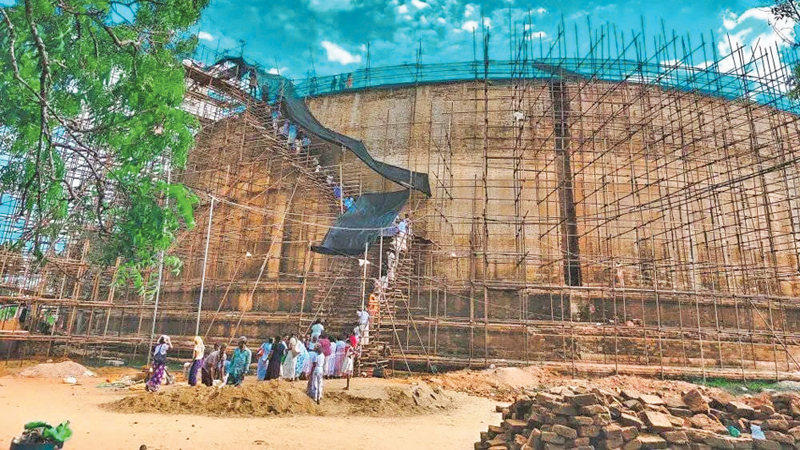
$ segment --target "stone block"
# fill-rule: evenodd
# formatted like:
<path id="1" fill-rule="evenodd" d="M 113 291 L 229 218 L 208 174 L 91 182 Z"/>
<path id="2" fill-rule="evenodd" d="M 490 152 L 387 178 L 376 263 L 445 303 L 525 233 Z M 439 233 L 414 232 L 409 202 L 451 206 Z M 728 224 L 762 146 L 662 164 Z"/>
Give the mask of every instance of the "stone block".
<path id="1" fill-rule="evenodd" d="M 590 446 L 591 444 L 591 439 L 587 437 L 579 437 L 575 439 L 573 439 L 571 443 L 573 447 L 583 447 Z"/>
<path id="2" fill-rule="evenodd" d="M 764 430 L 769 430 L 781 432 L 786 432 L 790 429 L 788 421 L 785 418 L 781 417 L 779 418 L 771 418 L 764 421 L 763 426 Z"/>
<path id="3" fill-rule="evenodd" d="M 633 439 L 638 435 L 639 431 L 637 427 L 633 426 L 626 426 L 620 428 L 622 435 L 622 436 L 625 441 L 629 441 Z"/>
<path id="4" fill-rule="evenodd" d="M 713 448 L 717 449 L 730 450 L 734 450 L 734 444 L 730 436 L 724 436 L 715 434 L 711 434 L 706 437 L 703 442 L 709 445 Z"/>
<path id="5" fill-rule="evenodd" d="M 640 430 L 644 427 L 644 423 L 637 417 L 631 414 L 621 414 L 619 417 L 619 422 L 622 426 L 629 427 L 635 427 Z"/>
<path id="6" fill-rule="evenodd" d="M 767 440 L 775 441 L 790 446 L 794 445 L 795 441 L 794 437 L 791 435 L 772 430 L 764 430 L 764 435 Z"/>
<path id="7" fill-rule="evenodd" d="M 607 414 L 603 413 L 602 414 L 598 414 L 593 417 L 593 424 L 600 426 L 603 426 L 608 424 L 612 422 L 611 414 Z"/>
<path id="8" fill-rule="evenodd" d="M 580 411 L 582 415 L 587 415 L 591 416 L 599 414 L 611 414 L 608 408 L 602 405 L 591 405 L 580 407 Z"/>
<path id="9" fill-rule="evenodd" d="M 660 449 L 667 448 L 668 444 L 666 440 L 659 436 L 655 434 L 650 434 L 646 433 L 644 434 L 640 434 L 633 440 L 637 440 L 641 444 L 641 448 L 646 449 Z"/>
<path id="10" fill-rule="evenodd" d="M 755 409 L 748 405 L 742 402 L 736 401 L 731 401 L 725 406 L 729 412 L 738 416 L 750 419 L 755 415 Z"/>
<path id="11" fill-rule="evenodd" d="M 668 431 L 675 427 L 674 426 L 667 415 L 654 411 L 644 411 L 641 417 L 643 421 L 651 431 L 657 432 Z"/>
<path id="12" fill-rule="evenodd" d="M 698 389 L 692 389 L 683 395 L 682 399 L 691 410 L 696 413 L 707 413 L 709 408 L 708 400 L 702 395 Z"/>
<path id="13" fill-rule="evenodd" d="M 631 389 L 623 389 L 621 392 L 621 396 L 626 399 L 636 399 L 638 400 L 642 395 L 642 393 L 638 391 Z"/>
<path id="14" fill-rule="evenodd" d="M 578 437 L 578 433 L 575 429 L 562 425 L 552 425 L 551 431 L 564 437 L 568 439 L 575 439 Z"/>
<path id="15" fill-rule="evenodd" d="M 588 393 L 586 394 L 580 394 L 573 396 L 570 400 L 572 404 L 578 407 L 592 405 L 600 403 L 598 397 L 593 393 Z"/>
<path id="16" fill-rule="evenodd" d="M 574 416 L 578 415 L 578 409 L 574 405 L 566 403 L 556 403 L 553 407 L 552 412 L 558 415 L 570 416 Z"/>
<path id="17" fill-rule="evenodd" d="M 718 433 L 727 433 L 727 429 L 718 421 L 704 414 L 696 414 L 689 419 L 692 426 L 698 428 Z"/>
<path id="18" fill-rule="evenodd" d="M 686 408 L 669 408 L 668 406 L 668 410 L 673 416 L 685 418 L 691 417 L 691 416 L 695 414 L 690 410 Z"/>
<path id="19" fill-rule="evenodd" d="M 514 433 L 521 433 L 528 426 L 528 422 L 526 421 L 514 419 L 508 419 L 503 422 L 503 428 L 510 431 Z"/>
<path id="20" fill-rule="evenodd" d="M 623 450 L 638 450 L 642 448 L 641 442 L 635 439 L 632 440 L 627 442 L 623 445 Z"/>
<path id="21" fill-rule="evenodd" d="M 762 439 L 754 439 L 753 442 L 755 448 L 761 450 L 780 450 L 783 448 L 779 442 Z"/>
<path id="22" fill-rule="evenodd" d="M 702 429 L 687 428 L 683 430 L 687 435 L 690 440 L 694 442 L 704 442 L 705 438 L 716 434 L 714 432 Z"/>
<path id="23" fill-rule="evenodd" d="M 543 449 L 546 450 L 562 450 L 566 449 L 566 446 L 562 444 L 555 444 L 551 443 L 547 442 L 549 443 L 544 443 Z"/>
<path id="24" fill-rule="evenodd" d="M 594 424 L 594 421 L 592 417 L 588 416 L 573 416 L 569 418 L 569 423 L 576 426 L 585 425 L 590 425 Z"/>
<path id="25" fill-rule="evenodd" d="M 603 427 L 603 433 L 606 439 L 615 441 L 620 440 L 624 440 L 620 426 L 616 424 L 610 424 Z"/>
<path id="26" fill-rule="evenodd" d="M 531 432 L 530 436 L 529 436 L 527 444 L 533 448 L 533 449 L 537 449 L 540 447 L 541 443 L 541 436 L 542 432 L 538 429 L 533 429 Z"/>
<path id="27" fill-rule="evenodd" d="M 588 437 L 592 438 L 596 437 L 600 434 L 601 430 L 600 426 L 592 425 L 578 426 L 578 432 L 579 436 L 584 437 Z"/>
<path id="28" fill-rule="evenodd" d="M 711 446 L 708 445 L 704 443 L 693 442 L 691 445 L 691 450 L 712 450 Z"/>
<path id="29" fill-rule="evenodd" d="M 567 441 L 563 436 L 551 431 L 542 431 L 541 440 L 546 443 L 559 444 L 563 444 Z"/>
<path id="30" fill-rule="evenodd" d="M 664 400 L 660 397 L 656 395 L 648 394 L 644 394 L 639 397 L 639 400 L 643 402 L 644 404 L 653 405 L 663 405 L 665 404 Z"/>
<path id="31" fill-rule="evenodd" d="M 559 400 L 559 397 L 553 394 L 548 393 L 544 392 L 537 393 L 535 398 L 536 402 L 543 405 L 547 405 L 555 402 Z"/>
<path id="32" fill-rule="evenodd" d="M 644 408 L 642 404 L 639 400 L 635 399 L 628 399 L 630 400 L 626 400 L 621 404 L 627 408 L 634 411 L 640 411 Z"/>
<path id="33" fill-rule="evenodd" d="M 667 431 L 660 434 L 669 444 L 686 445 L 690 443 L 689 439 L 685 431 L 679 430 L 672 431 Z"/>

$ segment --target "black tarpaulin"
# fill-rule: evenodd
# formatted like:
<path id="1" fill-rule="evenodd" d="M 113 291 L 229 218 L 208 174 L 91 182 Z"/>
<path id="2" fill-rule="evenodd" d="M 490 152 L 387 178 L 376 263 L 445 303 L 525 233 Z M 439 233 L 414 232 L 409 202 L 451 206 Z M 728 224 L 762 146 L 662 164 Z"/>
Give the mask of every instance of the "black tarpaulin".
<path id="1" fill-rule="evenodd" d="M 318 253 L 333 255 L 363 255 L 366 245 L 374 242 L 380 236 L 381 230 L 391 226 L 394 220 L 409 198 L 409 190 L 403 190 L 394 192 L 364 194 L 357 199 L 353 208 L 339 217 L 326 235 L 321 245 L 317 246 L 312 246 L 312 250 Z"/>
<path id="2" fill-rule="evenodd" d="M 409 187 L 421 192 L 430 197 L 431 191 L 427 174 L 412 171 L 376 160 L 371 156 L 366 147 L 362 142 L 336 132 L 325 127 L 311 114 L 303 98 L 298 97 L 291 82 L 277 75 L 261 75 L 268 80 L 270 99 L 281 97 L 282 111 L 286 118 L 310 133 L 328 142 L 346 147 L 370 168 L 384 177 L 403 186 Z"/>

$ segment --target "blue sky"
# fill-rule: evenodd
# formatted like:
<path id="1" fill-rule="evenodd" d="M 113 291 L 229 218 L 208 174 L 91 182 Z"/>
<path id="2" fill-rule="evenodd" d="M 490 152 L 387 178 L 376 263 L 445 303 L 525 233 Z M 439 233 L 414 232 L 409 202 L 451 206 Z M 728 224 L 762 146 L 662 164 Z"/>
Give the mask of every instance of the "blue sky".
<path id="1" fill-rule="evenodd" d="M 212 0 L 196 30 L 202 43 L 213 49 L 233 49 L 245 40 L 245 55 L 266 68 L 277 69 L 290 78 L 303 78 L 311 66 L 312 57 L 318 75 L 347 72 L 365 67 L 369 42 L 372 67 L 412 62 L 416 61 L 416 50 L 422 41 L 422 62 L 427 63 L 473 60 L 473 38 L 471 30 L 483 21 L 491 31 L 490 58 L 509 59 L 509 23 L 516 24 L 518 37 L 529 14 L 533 24 L 529 34 L 542 39 L 546 48 L 552 40 L 562 19 L 568 32 L 568 52 L 586 53 L 590 41 L 587 18 L 594 29 L 603 24 L 612 24 L 628 36 L 644 27 L 651 46 L 654 34 L 660 33 L 663 24 L 667 32 L 690 37 L 693 45 L 699 44 L 701 33 L 711 45 L 711 32 L 716 34 L 714 46 L 720 53 L 731 52 L 727 34 L 734 45 L 789 48 L 770 25 L 769 2 L 750 0 L 713 1 L 701 0 L 681 0 L 650 2 L 645 0 L 598 2 L 594 1 L 502 0 Z M 794 23 L 778 23 L 784 37 L 794 38 Z M 574 35 L 577 26 L 580 43 L 576 46 Z"/>

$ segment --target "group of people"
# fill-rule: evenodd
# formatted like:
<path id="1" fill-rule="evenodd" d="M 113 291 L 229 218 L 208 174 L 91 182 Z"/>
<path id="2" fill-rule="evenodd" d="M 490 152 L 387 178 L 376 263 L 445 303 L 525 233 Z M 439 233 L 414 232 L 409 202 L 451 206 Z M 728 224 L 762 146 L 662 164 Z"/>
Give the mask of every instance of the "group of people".
<path id="1" fill-rule="evenodd" d="M 281 379 L 292 381 L 300 379 L 308 380 L 307 390 L 310 397 L 318 403 L 322 398 L 324 378 L 347 378 L 345 390 L 349 388 L 356 361 L 360 354 L 362 342 L 366 343 L 369 324 L 369 312 L 358 311 L 359 323 L 348 335 L 333 336 L 327 335 L 322 320 L 316 320 L 306 336 L 297 336 L 293 333 L 268 339 L 257 350 L 256 376 L 258 381 Z M 201 383 L 207 386 L 224 385 L 240 386 L 249 374 L 253 353 L 247 346 L 247 338 L 242 336 L 228 361 L 225 343 L 215 345 L 212 352 L 206 355 L 204 342 L 200 336 L 195 336 L 192 359 L 188 365 L 187 380 L 190 387 Z M 164 381 L 167 371 L 167 352 L 173 348 L 169 335 L 161 335 L 152 351 L 153 362 L 146 386 L 147 391 L 156 392 Z"/>
<path id="2" fill-rule="evenodd" d="M 353 85 L 353 76 L 351 72 L 346 78 L 343 76 L 338 79 L 338 82 L 336 75 L 332 78 L 329 91 L 332 92 L 339 90 L 340 91 L 346 89 L 352 89 Z"/>
<path id="3" fill-rule="evenodd" d="M 247 339 L 243 337 L 239 339 L 238 346 L 234 349 L 231 360 L 228 361 L 226 352 L 227 348 L 227 343 L 215 344 L 211 352 L 206 355 L 206 348 L 201 337 L 195 336 L 194 341 L 192 360 L 188 369 L 187 380 L 189 385 L 194 386 L 198 385 L 198 374 L 200 383 L 211 387 L 215 382 L 240 385 L 251 363 L 251 352 L 246 345 Z M 153 363 L 146 384 L 146 389 L 151 392 L 157 392 L 167 376 L 167 352 L 173 348 L 170 337 L 162 334 L 157 341 L 152 352 Z"/>
<path id="4" fill-rule="evenodd" d="M 412 223 L 409 214 L 405 214 L 403 218 L 396 217 L 394 225 L 388 228 L 384 231 L 383 236 L 394 236 L 391 245 L 385 256 L 386 256 L 382 263 L 380 278 L 375 281 L 375 285 L 369 299 L 370 311 L 377 307 L 378 300 L 391 283 L 393 283 L 396 276 L 401 256 L 408 250 L 408 245 L 412 232 Z"/>

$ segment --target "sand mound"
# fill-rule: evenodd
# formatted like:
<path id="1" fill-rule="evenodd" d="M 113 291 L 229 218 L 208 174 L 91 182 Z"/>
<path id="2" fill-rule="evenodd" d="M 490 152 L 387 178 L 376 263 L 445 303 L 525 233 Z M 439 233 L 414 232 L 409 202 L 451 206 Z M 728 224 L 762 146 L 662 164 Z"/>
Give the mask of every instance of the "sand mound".
<path id="1" fill-rule="evenodd" d="M 385 387 L 378 396 L 358 396 L 339 390 L 326 392 L 321 405 L 317 405 L 304 393 L 304 383 L 291 384 L 283 381 L 267 381 L 238 388 L 230 387 L 216 388 L 203 386 L 195 387 L 182 386 L 155 394 L 145 393 L 129 396 L 105 405 L 107 409 L 119 412 L 140 413 L 148 412 L 221 416 L 259 417 L 293 415 L 359 415 L 384 416 L 413 415 L 448 408 L 452 403 L 450 396 L 438 389 L 431 389 L 425 385 L 395 387 L 391 386 Z"/>
<path id="2" fill-rule="evenodd" d="M 70 361 L 56 363 L 45 363 L 24 369 L 18 375 L 22 377 L 60 379 L 71 377 L 77 378 L 92 377 L 96 375 L 83 365 Z"/>
<path id="3" fill-rule="evenodd" d="M 447 409 L 453 406 L 453 398 L 437 387 L 431 388 L 424 383 L 406 387 L 396 387 L 392 386 L 386 387 L 383 393 L 379 398 L 354 395 L 344 391 L 334 391 L 327 394 L 322 406 L 324 415 L 355 415 L 378 416 L 404 416 L 429 413 L 434 411 Z"/>
<path id="4" fill-rule="evenodd" d="M 586 379 L 577 379 L 538 366 L 531 366 L 523 368 L 510 367 L 482 370 L 461 370 L 422 378 L 427 382 L 444 389 L 456 391 L 500 401 L 511 401 L 524 389 L 537 389 L 562 384 L 571 386 L 596 387 L 611 389 L 622 386 L 627 388 L 645 391 L 676 392 L 677 393 L 692 388 L 696 386 L 687 382 L 671 380 L 663 380 L 633 376 L 619 375 Z"/>
<path id="5" fill-rule="evenodd" d="M 424 378 L 425 381 L 441 388 L 489 398 L 500 401 L 511 401 L 521 388 L 536 388 L 558 376 L 545 369 L 533 366 L 524 368 L 510 367 L 482 370 L 463 370 L 445 373 L 434 376 Z"/>
<path id="6" fill-rule="evenodd" d="M 303 391 L 284 382 L 270 381 L 240 388 L 229 387 L 219 388 L 201 386 L 195 387 L 183 386 L 155 394 L 147 393 L 126 397 L 106 405 L 110 410 L 135 413 L 142 412 L 155 412 L 175 414 L 193 414 L 219 416 L 253 416 L 260 417 L 276 415 L 307 414 L 318 414 L 318 407 Z"/>

